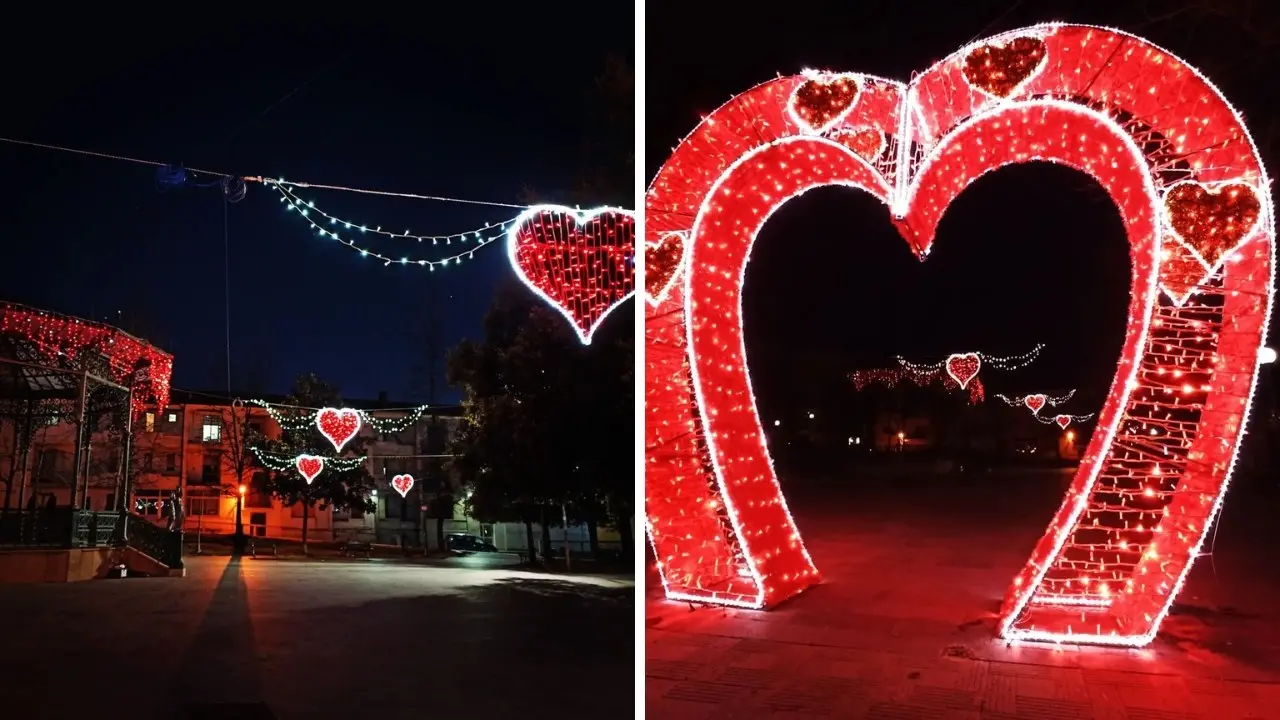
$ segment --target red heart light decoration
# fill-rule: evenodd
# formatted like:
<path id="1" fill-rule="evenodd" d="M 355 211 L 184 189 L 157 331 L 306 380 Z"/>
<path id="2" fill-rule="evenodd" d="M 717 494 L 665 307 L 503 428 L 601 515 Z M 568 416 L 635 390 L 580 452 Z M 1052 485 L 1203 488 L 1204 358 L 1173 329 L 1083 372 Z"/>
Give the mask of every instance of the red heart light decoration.
<path id="1" fill-rule="evenodd" d="M 788 106 L 795 121 L 803 127 L 816 134 L 824 133 L 848 115 L 852 109 L 860 91 L 858 76 L 848 73 L 823 73 L 815 71 L 806 71 L 807 80 L 796 88 Z"/>
<path id="2" fill-rule="evenodd" d="M 970 381 L 978 375 L 981 365 L 981 356 L 977 353 L 964 353 L 948 356 L 945 365 L 948 375 L 959 384 L 961 389 L 965 389 Z"/>
<path id="3" fill-rule="evenodd" d="M 1176 239 L 1191 251 L 1207 271 L 1216 268 L 1224 257 L 1257 230 L 1262 214 L 1262 206 L 1254 187 L 1244 183 L 1227 183 L 1211 187 L 1205 184 L 1191 181 L 1183 181 L 1172 186 L 1165 192 L 1164 205 L 1170 227 L 1176 235 Z"/>
<path id="4" fill-rule="evenodd" d="M 412 475 L 408 474 L 398 474 L 393 477 L 391 481 L 391 486 L 403 497 L 407 496 L 415 481 Z"/>
<path id="5" fill-rule="evenodd" d="M 361 427 L 361 416 L 358 410 L 347 408 L 340 409 L 331 407 L 321 409 L 316 415 L 316 423 L 319 430 L 334 446 L 337 452 L 341 452 L 346 443 L 356 436 Z"/>
<path id="6" fill-rule="evenodd" d="M 589 344 L 592 336 L 607 316 L 634 294 L 634 215 L 631 211 L 607 207 L 584 212 L 561 206 L 546 205 L 529 208 L 518 217 L 508 232 L 508 255 L 512 266 L 525 284 L 569 321 L 583 344 Z"/>
<path id="7" fill-rule="evenodd" d="M 1072 415 L 1060 414 L 1054 417 L 1054 422 L 1059 425 L 1060 428 L 1065 429 L 1072 423 Z"/>
<path id="8" fill-rule="evenodd" d="M 1128 238 L 1131 281 L 1127 328 L 1110 394 L 1060 508 L 1008 589 L 997 626 L 1002 639 L 1135 646 L 1149 645 L 1184 582 L 1216 513 L 1243 430 L 1270 304 L 1276 256 L 1265 170 L 1239 116 L 1203 76 L 1166 51 L 1125 33 L 1096 27 L 1050 24 L 1005 34 L 964 48 L 904 83 L 859 78 L 859 93 L 846 107 L 816 92 L 811 73 L 762 83 L 728 101 L 686 137 L 654 179 L 646 196 L 646 225 L 652 233 L 687 232 L 683 280 L 655 307 L 645 309 L 646 524 L 669 599 L 768 609 L 812 586 L 820 577 L 779 486 L 754 396 L 742 329 L 743 277 L 757 233 L 787 199 L 825 185 L 856 187 L 879 199 L 910 246 L 926 258 L 944 212 L 964 189 L 984 174 L 1017 162 L 1053 162 L 1090 175 L 1109 193 Z M 1216 236 L 1233 234 L 1253 216 L 1246 198 L 1231 217 L 1206 220 L 1221 200 L 1201 196 L 1196 212 L 1165 202 L 1172 170 L 1212 191 L 1235 183 L 1258 188 L 1258 229 L 1240 239 L 1248 249 L 1218 251 L 1232 262 L 1199 289 L 1206 301 L 1184 309 L 1159 300 L 1162 281 L 1169 278 L 1161 264 L 1164 235 L 1178 230 L 1165 220 L 1177 208 Z M 1114 473 L 1143 479 L 1161 476 L 1180 481 L 1157 523 L 1158 550 L 1092 521 L 1114 510 Z M 1150 410 L 1175 403 L 1165 384 L 1170 370 L 1182 370 L 1200 413 L 1180 430 L 1179 462 L 1149 451 Z M 879 129 L 896 156 L 879 168 L 812 131 L 837 127 Z M 947 369 L 956 381 L 977 385 L 981 362 Z M 1186 156 L 1186 167 L 1168 168 L 1154 156 Z M 1041 418 L 1042 422 L 1072 427 L 1085 417 Z M 1159 118 L 1155 130 L 1124 118 Z M 1105 561 L 1093 545 L 1117 549 Z M 1100 558 L 1096 564 L 1076 561 L 1083 553 Z M 946 580 L 938 577 L 936 591 L 947 592 Z"/>
<path id="9" fill-rule="evenodd" d="M 319 456 L 305 454 L 295 457 L 295 467 L 302 476 L 309 486 L 313 481 L 322 471 L 324 467 L 324 458 Z"/>
<path id="10" fill-rule="evenodd" d="M 1047 404 L 1047 397 L 1043 394 L 1028 395 L 1024 400 L 1025 405 L 1035 414 L 1038 414 L 1041 409 Z"/>
<path id="11" fill-rule="evenodd" d="M 677 278 L 685 257 L 685 233 L 672 232 L 664 235 L 656 242 L 645 244 L 645 273 L 646 299 L 650 305 L 656 306 L 664 299 Z"/>
<path id="12" fill-rule="evenodd" d="M 1001 98 L 1008 97 L 1023 83 L 1035 74 L 1046 60 L 1045 42 L 1038 37 L 1019 37 L 1003 44 L 989 44 L 978 47 L 969 52 L 964 65 L 964 77 L 975 87 L 987 93 Z"/>
<path id="13" fill-rule="evenodd" d="M 841 128 L 830 134 L 832 139 L 847 147 L 855 153 L 869 162 L 873 162 L 878 159 L 885 149 L 886 143 L 884 133 L 875 128 L 864 127 L 862 128 Z"/>

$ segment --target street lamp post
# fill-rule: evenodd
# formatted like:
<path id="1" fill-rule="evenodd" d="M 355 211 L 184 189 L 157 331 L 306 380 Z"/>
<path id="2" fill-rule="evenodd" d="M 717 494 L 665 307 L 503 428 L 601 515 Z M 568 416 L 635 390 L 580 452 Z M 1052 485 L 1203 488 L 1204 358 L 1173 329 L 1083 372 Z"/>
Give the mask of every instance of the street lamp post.
<path id="1" fill-rule="evenodd" d="M 236 555 L 243 554 L 245 543 L 242 518 L 242 511 L 244 499 L 246 491 L 246 486 L 242 484 L 238 486 L 238 492 L 236 498 L 235 521 L 235 531 L 233 545 Z"/>

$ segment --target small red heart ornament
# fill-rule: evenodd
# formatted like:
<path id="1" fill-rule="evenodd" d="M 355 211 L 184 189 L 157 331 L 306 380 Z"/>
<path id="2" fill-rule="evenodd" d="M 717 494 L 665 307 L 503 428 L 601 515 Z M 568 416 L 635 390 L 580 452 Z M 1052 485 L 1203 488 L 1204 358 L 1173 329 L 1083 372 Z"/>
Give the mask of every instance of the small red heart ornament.
<path id="1" fill-rule="evenodd" d="M 816 133 L 824 133 L 851 112 L 860 90 L 857 79 L 853 74 L 813 73 L 807 81 L 798 86 L 790 99 L 789 107 L 795 120 L 801 125 Z"/>
<path id="2" fill-rule="evenodd" d="M 1024 400 L 1025 405 L 1035 414 L 1038 414 L 1041 409 L 1047 404 L 1047 397 L 1042 394 L 1028 395 Z"/>
<path id="3" fill-rule="evenodd" d="M 997 97 L 1007 97 L 1023 82 L 1037 71 L 1046 58 L 1044 41 L 1035 37 L 1018 37 L 1005 44 L 988 44 L 974 49 L 966 56 L 963 73 L 965 77 L 972 86 Z"/>
<path id="4" fill-rule="evenodd" d="M 303 477 L 309 486 L 324 468 L 324 458 L 317 456 L 304 454 L 299 456 L 295 460 L 295 466 L 298 471 Z"/>
<path id="5" fill-rule="evenodd" d="M 1060 427 L 1060 428 L 1064 429 L 1070 425 L 1072 421 L 1072 416 L 1063 414 L 1055 416 L 1054 420 Z"/>
<path id="6" fill-rule="evenodd" d="M 537 206 L 522 213 L 508 232 L 508 253 L 511 264 L 525 284 L 569 320 L 582 343 L 589 344 L 592 336 L 607 315 L 634 293 L 635 218 L 631 211 L 614 208 L 603 208 L 584 213 L 562 206 Z"/>
<path id="7" fill-rule="evenodd" d="M 874 162 L 883 152 L 886 144 L 884 134 L 876 128 L 865 127 L 856 129 L 840 129 L 832 133 L 830 137 L 851 150 L 856 154 L 869 162 Z"/>
<path id="8" fill-rule="evenodd" d="M 645 271 L 646 299 L 654 307 L 663 300 L 677 277 L 685 255 L 685 233 L 673 232 L 664 235 L 656 242 L 645 244 Z"/>
<path id="9" fill-rule="evenodd" d="M 1194 252 L 1208 270 L 1216 267 L 1222 258 L 1253 233 L 1261 217 L 1261 203 L 1254 188 L 1244 183 L 1228 183 L 1214 188 L 1198 182 L 1186 181 L 1173 186 L 1165 193 L 1164 204 L 1169 224 L 1179 240 Z"/>
<path id="10" fill-rule="evenodd" d="M 977 376 L 981 366 L 981 357 L 976 353 L 964 353 L 962 354 L 954 354 L 948 357 L 945 365 L 948 375 L 959 384 L 960 388 L 965 389 L 970 381 Z"/>
<path id="11" fill-rule="evenodd" d="M 415 481 L 411 474 L 400 474 L 393 477 L 391 481 L 392 487 L 403 497 L 407 496 Z"/>
<path id="12" fill-rule="evenodd" d="M 359 411 L 348 408 L 330 408 L 322 408 L 317 414 L 316 423 L 319 430 L 334 446 L 337 452 L 341 452 L 346 443 L 356 436 L 361 427 L 361 417 Z"/>

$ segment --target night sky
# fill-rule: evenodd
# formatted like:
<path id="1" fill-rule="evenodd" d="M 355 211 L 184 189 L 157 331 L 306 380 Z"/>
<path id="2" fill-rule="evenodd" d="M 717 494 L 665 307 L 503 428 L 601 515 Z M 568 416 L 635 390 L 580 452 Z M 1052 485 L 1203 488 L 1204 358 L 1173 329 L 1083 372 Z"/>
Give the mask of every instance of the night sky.
<path id="1" fill-rule="evenodd" d="M 892 366 L 897 353 L 917 362 L 935 362 L 954 352 L 977 351 L 1014 356 L 1044 342 L 1042 357 L 1022 372 L 982 372 L 989 393 L 1020 394 L 1078 389 L 1077 398 L 1060 411 L 1084 415 L 1098 410 L 1111 382 L 1124 331 L 1129 285 L 1128 245 L 1116 210 L 1101 187 L 1087 176 L 1059 166 L 1040 164 L 1004 168 L 972 184 L 948 209 L 927 263 L 917 262 L 881 204 L 865 193 L 843 188 L 818 189 L 783 206 L 764 226 L 747 269 L 744 308 L 747 353 L 758 403 L 765 418 L 802 417 L 810 408 L 846 403 L 853 392 L 846 375 L 855 369 Z M 673 148 L 704 115 L 738 93 L 779 74 L 794 74 L 805 68 L 861 72 L 905 80 L 974 39 L 1031 24 L 1055 20 L 1113 26 L 1140 35 L 1174 52 L 1207 74 L 1244 115 L 1272 172 L 1280 164 L 1277 90 L 1268 79 L 1279 74 L 1280 11 L 1261 3 L 1054 3 L 1001 0 L 957 3 L 890 2 L 820 3 L 770 14 L 732 11 L 690 15 L 688 3 L 650 2 L 646 30 L 648 47 L 680 47 L 680 52 L 647 52 L 646 173 L 652 179 Z M 1216 12 L 1194 9 L 1211 4 L 1229 8 Z M 680 22 L 658 21 L 666 13 Z"/>
<path id="2" fill-rule="evenodd" d="M 153 22 L 85 21 L 91 31 L 34 23 L 23 30 L 24 42 L 3 49 L 7 96 L 0 135 L 230 173 L 413 193 L 517 203 L 527 187 L 548 202 L 564 197 L 581 171 L 583 139 L 597 118 L 592 92 L 609 56 L 634 59 L 631 5 L 558 3 L 558 9 L 486 15 L 483 23 L 451 10 L 442 17 L 385 16 L 373 23 L 352 15 L 329 25 L 299 14 L 288 24 L 271 24 L 228 10 L 222 17 L 184 23 L 182 33 L 162 34 Z M 0 298 L 119 325 L 174 353 L 177 388 L 226 389 L 224 226 L 229 244 L 231 378 L 235 392 L 285 392 L 295 375 L 309 371 L 340 386 L 347 397 L 415 397 L 432 322 L 441 378 L 444 352 L 464 337 L 477 338 L 493 289 L 513 278 L 502 242 L 489 245 L 470 261 L 443 271 L 381 265 L 316 234 L 262 185 L 250 184 L 244 201 L 227 205 L 218 186 L 160 191 L 155 168 L 0 143 L 7 188 L 0 223 L 6 257 L 0 272 Z M 512 218 L 520 211 L 305 189 L 300 196 L 343 219 L 423 234 L 449 234 Z M 407 239 L 368 239 L 370 246 L 394 255 L 440 252 Z M 459 396 L 440 382 L 437 402 L 456 402 Z M 29 48 L 43 44 L 49 52 L 36 59 Z"/>

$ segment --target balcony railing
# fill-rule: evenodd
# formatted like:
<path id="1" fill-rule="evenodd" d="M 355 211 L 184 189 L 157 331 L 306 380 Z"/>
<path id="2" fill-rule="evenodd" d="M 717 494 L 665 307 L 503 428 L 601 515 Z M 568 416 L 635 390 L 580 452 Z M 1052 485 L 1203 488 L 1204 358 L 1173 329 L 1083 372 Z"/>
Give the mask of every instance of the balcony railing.
<path id="1" fill-rule="evenodd" d="M 119 547 L 128 545 L 172 568 L 182 568 L 181 534 L 155 525 L 142 516 L 111 511 L 87 511 L 64 507 L 50 509 L 25 510 L 13 509 L 0 509 L 0 548 L 38 547 L 43 548 Z"/>

